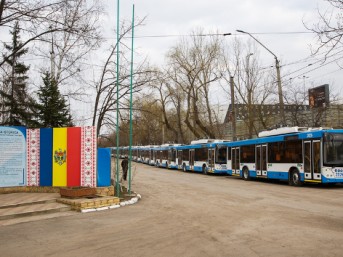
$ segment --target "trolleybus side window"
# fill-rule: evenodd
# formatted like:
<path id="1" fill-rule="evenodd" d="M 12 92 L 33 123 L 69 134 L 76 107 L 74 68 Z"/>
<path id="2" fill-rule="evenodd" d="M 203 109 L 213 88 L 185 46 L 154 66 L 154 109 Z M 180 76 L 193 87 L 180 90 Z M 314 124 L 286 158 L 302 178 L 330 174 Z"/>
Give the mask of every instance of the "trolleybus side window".
<path id="1" fill-rule="evenodd" d="M 302 163 L 302 141 L 300 140 L 294 140 L 292 141 L 281 142 L 269 143 L 268 146 L 268 161 L 271 163 Z"/>
<path id="2" fill-rule="evenodd" d="M 227 151 L 227 147 L 218 147 L 217 145 L 216 149 L 217 153 L 216 151 L 216 163 L 220 163 L 222 164 L 228 162 L 226 161 Z"/>
<path id="3" fill-rule="evenodd" d="M 277 142 L 275 143 L 269 143 L 268 146 L 268 159 L 270 163 L 280 163 L 283 158 L 284 146 L 284 142 Z"/>
<path id="4" fill-rule="evenodd" d="M 185 150 L 183 150 L 182 153 L 182 160 L 187 161 L 189 161 L 189 150 L 187 149 Z"/>
<path id="5" fill-rule="evenodd" d="M 177 161 L 176 160 L 176 150 L 174 149 L 169 149 L 168 152 L 168 161 L 173 162 Z"/>
<path id="6" fill-rule="evenodd" d="M 284 157 L 285 155 L 285 161 L 283 162 L 290 163 L 301 163 L 302 161 L 302 141 L 300 140 L 295 140 L 293 141 L 286 141 L 285 144 L 285 152 Z"/>
<path id="7" fill-rule="evenodd" d="M 162 159 L 167 160 L 168 160 L 168 150 L 162 150 Z"/>
<path id="8" fill-rule="evenodd" d="M 196 148 L 195 151 L 195 161 L 207 161 L 208 157 L 208 155 L 207 148 Z"/>
<path id="9" fill-rule="evenodd" d="M 255 161 L 255 145 L 251 145 L 247 146 L 242 146 L 241 149 L 241 162 L 244 163 L 254 163 Z"/>

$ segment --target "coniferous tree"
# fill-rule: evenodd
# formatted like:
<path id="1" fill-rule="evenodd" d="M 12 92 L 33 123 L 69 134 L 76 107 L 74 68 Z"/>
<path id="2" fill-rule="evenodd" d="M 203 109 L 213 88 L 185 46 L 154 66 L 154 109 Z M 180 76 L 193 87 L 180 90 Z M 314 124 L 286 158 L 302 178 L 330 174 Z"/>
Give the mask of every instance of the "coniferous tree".
<path id="1" fill-rule="evenodd" d="M 38 112 L 39 122 L 41 126 L 46 127 L 54 127 L 73 126 L 72 120 L 68 106 L 67 106 L 65 98 L 61 95 L 56 82 L 49 72 L 45 72 L 42 77 L 43 81 L 43 84 L 40 88 L 38 92 L 38 97 L 39 101 L 38 106 Z"/>
<path id="2" fill-rule="evenodd" d="M 1 121 L 2 125 L 23 126 L 36 126 L 35 115 L 35 109 L 36 103 L 32 97 L 28 95 L 27 83 L 29 66 L 27 66 L 19 60 L 28 52 L 28 48 L 23 48 L 22 43 L 20 40 L 20 28 L 17 21 L 13 30 L 10 32 L 12 36 L 12 40 L 11 44 L 4 44 L 5 48 L 8 52 L 12 53 L 12 57 L 6 61 L 8 67 L 6 76 L 4 78 L 2 87 L 0 91 L 1 98 L 1 113 L 2 117 Z"/>

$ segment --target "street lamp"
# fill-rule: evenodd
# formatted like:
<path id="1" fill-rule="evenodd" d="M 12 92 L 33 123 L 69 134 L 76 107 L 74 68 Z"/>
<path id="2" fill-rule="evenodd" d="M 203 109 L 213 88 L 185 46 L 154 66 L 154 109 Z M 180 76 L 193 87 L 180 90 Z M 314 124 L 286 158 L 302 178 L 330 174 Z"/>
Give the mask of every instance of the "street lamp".
<path id="1" fill-rule="evenodd" d="M 235 104 L 234 87 L 234 77 L 230 75 L 230 84 L 231 98 L 231 102 L 232 126 L 232 141 L 236 141 L 237 140 L 236 133 L 236 121 Z M 224 33 L 223 36 L 229 36 L 232 34 L 230 33 Z"/>
<path id="2" fill-rule="evenodd" d="M 282 89 L 281 85 L 280 66 L 279 61 L 276 55 L 263 44 L 261 42 L 248 32 L 247 32 L 240 30 L 235 30 L 240 33 L 247 34 L 251 37 L 263 47 L 270 53 L 274 56 L 276 65 L 275 64 L 276 68 L 278 88 L 279 101 L 281 118 L 282 118 L 283 125 L 286 125 L 285 120 L 284 107 Z"/>

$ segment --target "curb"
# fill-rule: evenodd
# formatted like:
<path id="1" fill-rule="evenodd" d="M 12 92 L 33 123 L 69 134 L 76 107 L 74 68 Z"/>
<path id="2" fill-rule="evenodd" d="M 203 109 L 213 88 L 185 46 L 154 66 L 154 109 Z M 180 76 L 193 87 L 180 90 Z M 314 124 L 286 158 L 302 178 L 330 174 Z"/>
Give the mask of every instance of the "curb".
<path id="1" fill-rule="evenodd" d="M 83 213 L 86 213 L 98 211 L 102 211 L 111 209 L 115 209 L 129 205 L 135 204 L 136 203 L 142 198 L 140 194 L 135 194 L 137 195 L 129 200 L 121 202 L 118 204 L 102 207 L 97 208 L 83 209 L 79 212 Z"/>

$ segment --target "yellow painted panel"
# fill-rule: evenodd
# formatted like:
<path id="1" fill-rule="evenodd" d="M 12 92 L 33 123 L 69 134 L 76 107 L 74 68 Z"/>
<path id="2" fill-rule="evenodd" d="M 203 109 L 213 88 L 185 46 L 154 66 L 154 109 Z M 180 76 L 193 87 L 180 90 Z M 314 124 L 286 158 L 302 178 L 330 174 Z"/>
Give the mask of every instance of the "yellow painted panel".
<path id="1" fill-rule="evenodd" d="M 53 131 L 53 161 L 53 186 L 66 186 L 67 184 L 67 128 L 54 128 Z"/>

